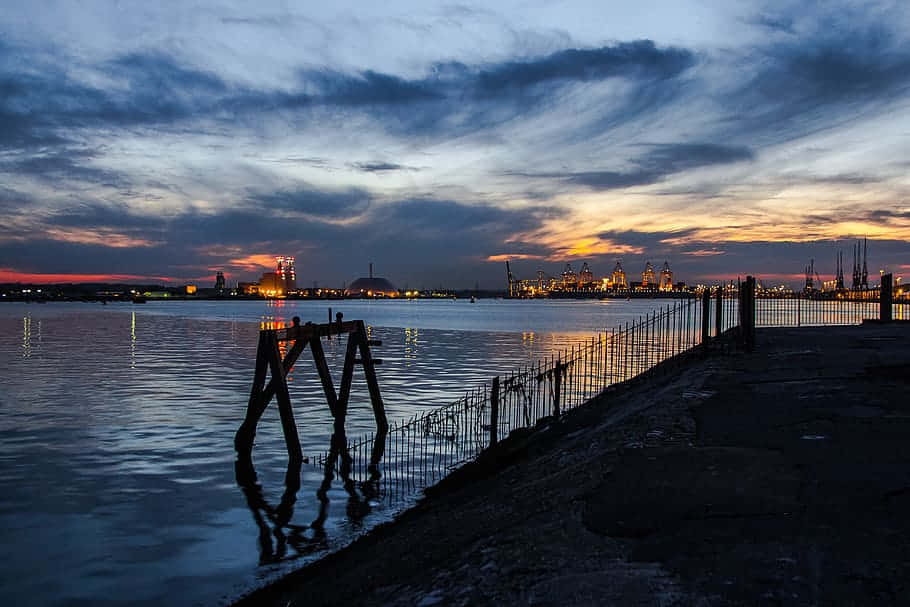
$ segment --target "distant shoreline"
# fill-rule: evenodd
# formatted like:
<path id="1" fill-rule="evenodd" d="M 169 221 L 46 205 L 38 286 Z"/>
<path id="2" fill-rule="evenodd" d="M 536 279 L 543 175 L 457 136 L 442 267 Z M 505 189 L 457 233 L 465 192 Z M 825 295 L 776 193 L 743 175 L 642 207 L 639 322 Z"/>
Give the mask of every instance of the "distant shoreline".
<path id="1" fill-rule="evenodd" d="M 688 299 L 696 297 L 697 293 L 685 292 L 625 293 L 618 294 L 602 293 L 569 294 L 531 298 L 510 298 L 505 295 L 487 294 L 475 294 L 471 292 L 458 292 L 453 295 L 406 297 L 298 297 L 270 298 L 254 296 L 223 296 L 217 297 L 169 295 L 165 297 L 134 297 L 114 295 L 75 295 L 53 296 L 0 296 L 0 302 L 33 303 L 65 302 L 78 303 L 125 303 L 142 304 L 150 302 L 188 302 L 192 301 L 205 302 L 235 302 L 248 301 L 253 302 L 286 301 L 290 302 L 309 301 L 410 301 L 462 299 L 469 300 L 473 297 L 477 300 L 502 299 L 515 300 L 542 300 L 553 301 L 557 300 L 650 299 Z"/>
<path id="2" fill-rule="evenodd" d="M 426 300 L 485 300 L 494 299 L 522 301 L 529 300 L 557 301 L 562 300 L 646 300 L 650 299 L 671 300 L 699 298 L 701 294 L 693 291 L 651 292 L 632 292 L 606 293 L 600 292 L 554 293 L 538 297 L 508 297 L 505 292 L 483 291 L 459 291 L 452 293 L 414 296 L 378 297 L 348 296 L 297 296 L 278 298 L 271 298 L 252 295 L 238 295 L 220 296 L 169 294 L 165 296 L 145 295 L 125 293 L 95 294 L 86 293 L 78 294 L 43 293 L 39 295 L 5 292 L 0 289 L 0 302 L 33 303 L 65 302 L 100 303 L 126 303 L 143 304 L 148 302 L 187 301 L 226 302 L 251 301 L 255 302 L 286 301 L 294 302 L 301 301 L 403 301 Z M 808 295 L 804 293 L 762 293 L 761 299 L 830 301 L 835 302 L 878 302 L 877 291 L 863 292 L 847 292 L 848 297 L 838 293 L 817 293 Z"/>

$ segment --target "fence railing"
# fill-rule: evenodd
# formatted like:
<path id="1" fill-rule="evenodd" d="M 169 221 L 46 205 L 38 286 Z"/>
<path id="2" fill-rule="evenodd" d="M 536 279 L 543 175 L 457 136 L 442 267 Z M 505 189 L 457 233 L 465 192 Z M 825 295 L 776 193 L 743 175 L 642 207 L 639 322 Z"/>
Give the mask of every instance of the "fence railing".
<path id="1" fill-rule="evenodd" d="M 825 299 L 805 297 L 779 298 L 766 298 L 758 297 L 755 313 L 756 327 L 785 327 L 826 326 L 860 324 L 865 320 L 881 320 L 881 305 L 879 301 L 842 299 Z M 897 302 L 891 304 L 892 319 L 910 320 L 910 302 Z"/>
<path id="2" fill-rule="evenodd" d="M 756 291 L 756 280 L 750 276 L 743 283 L 705 291 L 693 298 L 677 300 L 622 326 L 600 330 L 591 339 L 476 387 L 451 404 L 436 409 L 420 412 L 405 420 L 391 423 L 388 432 L 382 435 L 370 434 L 353 440 L 333 441 L 333 449 L 313 459 L 317 464 L 340 475 L 347 482 L 358 479 L 391 500 L 394 495 L 430 486 L 516 429 L 533 427 L 544 418 L 556 417 L 583 404 L 609 387 L 642 377 L 733 330 L 740 345 L 750 350 L 754 345 L 756 327 L 785 327 L 858 324 L 868 319 L 910 319 L 910 302 L 894 303 L 890 297 L 890 275 L 882 277 L 887 288 L 851 293 L 841 297 L 772 297 Z"/>
<path id="3" fill-rule="evenodd" d="M 360 479 L 380 484 L 388 498 L 403 491 L 412 491 L 433 484 L 514 430 L 533 427 L 541 420 L 574 409 L 610 387 L 651 373 L 664 363 L 687 353 L 739 325 L 736 291 L 718 291 L 695 298 L 678 299 L 621 326 L 601 330 L 588 340 L 476 387 L 451 404 L 435 409 L 416 413 L 408 419 L 391 422 L 388 432 L 383 435 L 372 434 L 345 441 L 346 452 L 336 453 L 340 446 L 313 458 L 317 465 L 333 467 L 344 480 Z"/>

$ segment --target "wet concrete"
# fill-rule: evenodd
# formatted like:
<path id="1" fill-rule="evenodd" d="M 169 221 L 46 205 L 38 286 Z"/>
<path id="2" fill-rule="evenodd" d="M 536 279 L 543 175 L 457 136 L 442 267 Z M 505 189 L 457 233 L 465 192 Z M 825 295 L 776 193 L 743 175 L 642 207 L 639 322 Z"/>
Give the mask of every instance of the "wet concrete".
<path id="1" fill-rule="evenodd" d="M 607 394 L 579 410 L 512 438 L 433 489 L 418 507 L 345 549 L 249 597 L 250 603 L 282 605 L 365 604 L 416 605 L 532 604 L 711 605 L 906 605 L 910 565 L 910 325 L 760 330 L 755 353 L 712 354 L 681 366 L 671 366 L 633 386 Z"/>

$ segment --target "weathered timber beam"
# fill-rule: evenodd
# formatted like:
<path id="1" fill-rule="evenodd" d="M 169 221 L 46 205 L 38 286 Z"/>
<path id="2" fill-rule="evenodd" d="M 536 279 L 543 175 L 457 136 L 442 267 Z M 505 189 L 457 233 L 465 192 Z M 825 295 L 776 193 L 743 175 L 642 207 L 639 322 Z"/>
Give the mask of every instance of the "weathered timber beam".
<path id="1" fill-rule="evenodd" d="M 297 341 L 286 356 L 282 364 L 283 370 L 283 377 L 287 376 L 307 344 L 305 341 Z M 274 397 L 277 385 L 276 379 L 272 377 L 261 394 L 260 400 L 257 404 L 258 412 L 255 419 L 259 419 L 273 397 Z"/>
<path id="2" fill-rule="evenodd" d="M 312 337 L 309 343 L 312 351 L 316 369 L 321 381 L 325 396 L 331 413 L 334 419 L 338 417 L 337 404 L 337 396 L 322 346 L 319 337 Z"/>
<path id="3" fill-rule="evenodd" d="M 268 349 L 268 361 L 272 377 L 276 384 L 275 395 L 278 405 L 280 417 L 289 457 L 293 460 L 302 460 L 302 454 L 285 376 L 277 339 L 272 335 Z"/>
<path id="4" fill-rule="evenodd" d="M 365 374 L 369 393 L 374 414 L 377 423 L 377 427 L 380 432 L 388 430 L 388 423 L 383 401 L 380 392 L 373 359 L 371 353 L 366 330 L 363 321 L 356 321 L 358 326 L 357 330 L 359 334 L 359 347 L 363 369 Z"/>
<path id="5" fill-rule="evenodd" d="M 265 407 L 262 403 L 262 393 L 268 368 L 268 352 L 269 340 L 266 334 L 260 333 L 255 365 L 254 380 L 252 386 L 245 419 L 235 435 L 235 448 L 238 453 L 247 453 L 251 451 L 255 433 L 255 429 Z"/>
<path id="6" fill-rule="evenodd" d="M 307 323 L 307 324 L 288 327 L 281 329 L 265 329 L 262 331 L 271 331 L 276 334 L 278 341 L 291 341 L 300 339 L 308 341 L 314 337 L 328 337 L 326 336 L 350 333 L 358 329 L 357 321 L 344 321 L 342 322 L 337 322 L 318 324 Z"/>
<path id="7" fill-rule="evenodd" d="M 353 377 L 353 373 L 356 354 L 359 346 L 360 334 L 357 332 L 349 334 L 348 341 L 337 402 L 337 409 L 335 417 L 336 432 L 343 432 Z"/>

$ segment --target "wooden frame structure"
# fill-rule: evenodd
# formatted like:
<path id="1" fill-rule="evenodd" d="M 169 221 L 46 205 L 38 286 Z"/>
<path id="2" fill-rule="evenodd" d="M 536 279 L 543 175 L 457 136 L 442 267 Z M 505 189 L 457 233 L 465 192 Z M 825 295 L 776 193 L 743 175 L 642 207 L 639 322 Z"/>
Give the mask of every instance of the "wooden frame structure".
<path id="1" fill-rule="evenodd" d="M 370 346 L 381 346 L 381 340 L 369 340 L 363 320 L 342 321 L 342 313 L 337 313 L 335 322 L 320 324 L 307 323 L 301 326 L 299 317 L 294 317 L 292 326 L 282 329 L 264 329 L 260 331 L 253 383 L 245 419 L 235 435 L 235 448 L 239 455 L 248 457 L 251 453 L 257 424 L 272 398 L 276 397 L 289 458 L 293 461 L 303 461 L 301 449 L 287 384 L 286 377 L 306 346 L 310 346 L 329 409 L 334 419 L 334 433 L 343 435 L 355 364 L 363 366 L 372 406 L 377 425 L 378 434 L 386 435 L 388 424 L 374 366 L 382 363 L 381 359 L 372 358 Z M 324 336 L 347 334 L 348 339 L 339 391 L 336 393 L 321 341 Z M 279 342 L 294 342 L 282 361 Z M 267 372 L 271 377 L 266 385 Z"/>

